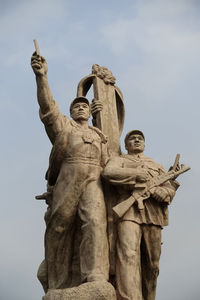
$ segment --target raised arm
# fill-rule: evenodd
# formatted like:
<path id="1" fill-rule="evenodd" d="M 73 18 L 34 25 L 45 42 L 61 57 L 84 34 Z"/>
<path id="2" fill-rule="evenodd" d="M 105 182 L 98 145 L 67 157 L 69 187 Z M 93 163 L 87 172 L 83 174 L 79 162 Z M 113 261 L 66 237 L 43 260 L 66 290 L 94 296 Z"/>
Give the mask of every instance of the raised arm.
<path id="1" fill-rule="evenodd" d="M 45 58 L 41 56 L 36 54 L 36 52 L 32 55 L 31 60 L 31 65 L 34 72 L 36 76 L 37 90 L 37 95 L 38 101 L 42 114 L 46 114 L 49 110 L 50 111 L 54 103 L 53 97 L 48 83 L 47 74 L 48 67 Z"/>
<path id="2" fill-rule="evenodd" d="M 31 65 L 34 72 L 36 76 L 37 90 L 37 95 L 38 101 L 40 108 L 40 120 L 44 123 L 47 134 L 53 145 L 55 140 L 55 138 L 60 131 L 69 123 L 69 119 L 61 113 L 58 107 L 57 103 L 53 98 L 48 82 L 47 76 L 47 72 L 48 68 L 45 58 L 39 55 L 35 52 L 31 58 Z"/>

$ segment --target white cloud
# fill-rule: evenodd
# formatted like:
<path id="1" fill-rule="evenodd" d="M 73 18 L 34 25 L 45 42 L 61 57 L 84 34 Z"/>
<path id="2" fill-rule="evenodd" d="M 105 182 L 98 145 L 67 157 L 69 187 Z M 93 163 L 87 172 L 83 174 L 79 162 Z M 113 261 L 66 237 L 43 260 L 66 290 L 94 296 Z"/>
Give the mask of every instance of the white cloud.
<path id="1" fill-rule="evenodd" d="M 199 125 L 199 73 L 200 68 L 199 21 L 196 16 L 200 13 L 193 0 L 142 0 L 111 1 L 105 5 L 106 0 L 99 2 L 93 1 L 89 8 L 84 1 L 50 0 L 12 1 L 8 0 L 9 7 L 0 18 L 1 54 L 0 62 L 2 67 L 0 97 L 2 101 L 2 145 L 1 150 L 2 200 L 2 257 L 4 261 L 1 283 L 4 287 L 2 294 L 6 300 L 13 299 L 14 292 L 16 300 L 41 298 L 43 293 L 35 274 L 37 267 L 43 256 L 43 240 L 44 226 L 43 215 L 46 208 L 44 203 L 34 201 L 34 195 L 43 192 L 45 188 L 44 174 L 48 165 L 48 157 L 51 146 L 38 116 L 38 106 L 36 102 L 36 90 L 33 73 L 30 67 L 29 58 L 34 49 L 32 38 L 38 39 L 41 52 L 47 59 L 49 67 L 49 81 L 55 98 L 64 112 L 68 111 L 69 102 L 74 97 L 78 81 L 90 72 L 92 62 L 110 66 L 125 97 L 126 115 L 124 134 L 133 128 L 143 129 L 147 140 L 146 153 L 167 168 L 172 163 L 177 152 L 181 152 L 181 162 L 192 167 L 191 171 L 180 177 L 181 186 L 170 210 L 170 224 L 164 245 L 166 256 L 162 255 L 161 262 L 165 262 L 161 269 L 159 280 L 157 297 L 162 300 L 166 298 L 180 300 L 196 284 L 193 279 L 198 277 L 198 266 L 195 272 L 191 269 L 196 263 L 193 246 L 199 251 L 199 245 L 195 241 L 197 234 L 194 228 L 199 228 L 197 190 L 199 174 L 198 160 L 199 156 L 199 143 L 197 138 Z M 184 246 L 185 250 L 177 261 L 179 245 Z M 172 264 L 178 273 L 172 275 Z M 191 256 L 191 262 L 187 263 L 187 258 Z M 171 281 L 175 288 L 170 290 Z M 188 279 L 188 272 L 194 275 Z M 178 284 L 183 286 L 179 291 Z M 188 280 L 188 284 L 183 283 Z"/>
<path id="2" fill-rule="evenodd" d="M 120 57 L 130 56 L 130 60 L 126 70 L 126 75 L 129 79 L 128 85 L 140 94 L 145 97 L 152 98 L 153 101 L 158 100 L 166 89 L 174 89 L 174 87 L 181 83 L 188 69 L 195 66 L 200 63 L 200 58 L 198 54 L 200 51 L 200 31 L 198 27 L 198 21 L 195 17 L 195 5 L 194 1 L 159 1 L 156 0 L 144 3 L 138 2 L 136 14 L 132 19 L 118 19 L 114 22 L 102 27 L 102 32 L 103 38 L 113 55 Z"/>

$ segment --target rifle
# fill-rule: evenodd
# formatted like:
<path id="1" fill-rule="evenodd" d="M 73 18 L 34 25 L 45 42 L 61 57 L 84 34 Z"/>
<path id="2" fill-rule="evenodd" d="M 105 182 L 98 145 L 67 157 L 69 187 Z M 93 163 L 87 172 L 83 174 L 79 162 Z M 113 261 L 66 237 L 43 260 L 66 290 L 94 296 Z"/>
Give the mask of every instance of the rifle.
<path id="1" fill-rule="evenodd" d="M 156 176 L 151 179 L 144 185 L 141 192 L 141 185 L 135 185 L 135 190 L 133 191 L 131 196 L 126 200 L 118 204 L 112 208 L 116 215 L 121 218 L 135 202 L 137 203 L 138 207 L 140 210 L 144 209 L 144 205 L 143 202 L 144 200 L 149 198 L 154 192 L 156 187 L 157 187 L 170 180 L 176 179 L 179 175 L 189 170 L 190 168 L 191 167 L 186 167 L 182 164 L 180 170 L 176 171 L 173 169 L 164 174 Z M 139 188 L 140 186 L 140 189 L 136 189 Z"/>
<path id="2" fill-rule="evenodd" d="M 180 154 L 177 154 L 175 160 L 174 165 L 172 167 L 173 170 L 177 170 L 176 169 L 179 165 Z M 169 171 L 171 170 L 170 168 Z"/>

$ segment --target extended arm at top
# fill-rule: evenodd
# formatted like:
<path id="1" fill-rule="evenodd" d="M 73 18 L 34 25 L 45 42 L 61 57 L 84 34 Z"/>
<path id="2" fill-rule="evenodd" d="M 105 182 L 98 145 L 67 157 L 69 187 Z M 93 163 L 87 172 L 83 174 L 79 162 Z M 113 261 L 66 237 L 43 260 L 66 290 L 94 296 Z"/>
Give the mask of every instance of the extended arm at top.
<path id="1" fill-rule="evenodd" d="M 54 103 L 52 94 L 48 83 L 47 74 L 48 67 L 46 61 L 44 57 L 39 55 L 35 52 L 34 52 L 31 58 L 31 65 L 34 72 L 36 76 L 37 92 L 37 96 L 39 105 L 42 113 L 45 114 L 49 111 L 50 111 Z"/>

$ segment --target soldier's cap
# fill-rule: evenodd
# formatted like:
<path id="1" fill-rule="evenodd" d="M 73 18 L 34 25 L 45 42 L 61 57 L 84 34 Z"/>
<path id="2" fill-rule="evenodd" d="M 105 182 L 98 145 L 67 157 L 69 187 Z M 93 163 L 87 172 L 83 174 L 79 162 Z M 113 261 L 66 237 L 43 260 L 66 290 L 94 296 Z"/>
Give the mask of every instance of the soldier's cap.
<path id="1" fill-rule="evenodd" d="M 71 113 L 73 106 L 77 103 L 82 102 L 86 103 L 90 108 L 90 104 L 87 98 L 83 96 L 79 96 L 81 97 L 76 97 L 72 102 L 70 106 L 70 113 Z"/>
<path id="2" fill-rule="evenodd" d="M 125 146 L 127 144 L 128 140 L 130 137 L 131 136 L 137 134 L 142 136 L 145 141 L 145 137 L 142 131 L 138 130 L 133 130 L 131 131 L 126 134 L 124 142 L 125 142 Z"/>

